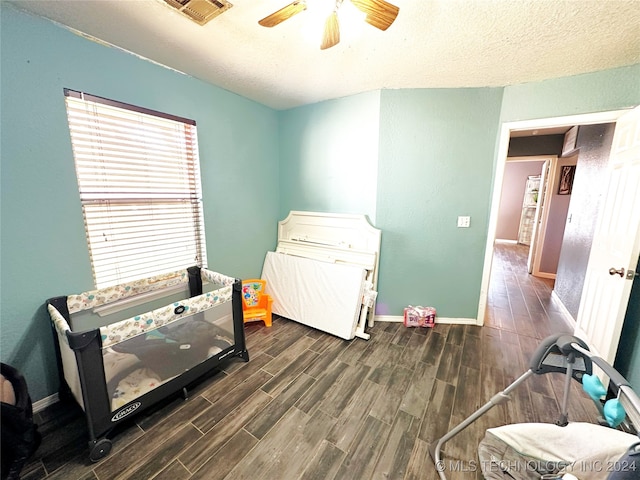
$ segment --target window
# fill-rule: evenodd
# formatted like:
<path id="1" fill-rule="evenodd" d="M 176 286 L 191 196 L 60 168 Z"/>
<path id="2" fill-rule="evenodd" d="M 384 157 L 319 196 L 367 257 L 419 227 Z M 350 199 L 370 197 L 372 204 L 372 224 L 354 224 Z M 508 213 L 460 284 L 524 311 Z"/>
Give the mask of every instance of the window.
<path id="1" fill-rule="evenodd" d="M 70 90 L 64 90 L 74 158 L 94 279 L 98 289 L 196 265 L 206 267 L 206 252 L 196 127 L 194 121 Z"/>

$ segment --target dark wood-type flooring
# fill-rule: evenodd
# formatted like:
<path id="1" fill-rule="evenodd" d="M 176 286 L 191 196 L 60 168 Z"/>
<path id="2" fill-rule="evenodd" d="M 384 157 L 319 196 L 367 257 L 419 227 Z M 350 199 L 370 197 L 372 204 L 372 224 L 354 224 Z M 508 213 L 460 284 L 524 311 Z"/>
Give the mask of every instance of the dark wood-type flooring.
<path id="1" fill-rule="evenodd" d="M 115 435 L 111 454 L 96 464 L 89 461 L 85 420 L 78 408 L 58 402 L 35 415 L 44 441 L 23 472 L 22 480 L 104 480 L 119 479 L 194 480 L 251 479 L 288 480 L 437 479 L 437 475 L 427 447 L 527 370 L 530 354 L 546 335 L 569 330 L 550 295 L 552 282 L 526 274 L 526 246 L 497 245 L 490 291 L 488 320 L 485 327 L 437 324 L 434 329 L 407 329 L 400 323 L 378 323 L 370 330 L 371 340 L 346 341 L 278 317 L 270 329 L 257 322 L 246 326 L 250 363 L 234 360 L 195 387 L 186 401 L 178 396 L 134 418 L 131 423 Z M 482 478 L 477 465 L 476 449 L 487 427 L 526 421 L 554 422 L 558 418 L 563 377 L 555 374 L 534 377 L 514 392 L 511 402 L 495 408 L 444 446 L 444 459 L 460 471 L 448 473 L 450 478 Z M 594 421 L 597 413 L 592 403 L 573 381 L 569 414 L 572 421 Z"/>

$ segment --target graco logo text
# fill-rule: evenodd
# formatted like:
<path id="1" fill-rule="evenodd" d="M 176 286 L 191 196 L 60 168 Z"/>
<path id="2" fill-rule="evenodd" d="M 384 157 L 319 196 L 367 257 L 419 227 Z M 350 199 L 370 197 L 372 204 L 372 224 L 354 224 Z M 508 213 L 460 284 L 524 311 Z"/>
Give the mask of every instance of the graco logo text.
<path id="1" fill-rule="evenodd" d="M 130 405 L 126 408 L 120 411 L 115 415 L 113 416 L 111 420 L 112 422 L 116 422 L 127 416 L 132 413 L 136 410 L 141 406 L 141 402 L 137 402 L 135 403 Z"/>

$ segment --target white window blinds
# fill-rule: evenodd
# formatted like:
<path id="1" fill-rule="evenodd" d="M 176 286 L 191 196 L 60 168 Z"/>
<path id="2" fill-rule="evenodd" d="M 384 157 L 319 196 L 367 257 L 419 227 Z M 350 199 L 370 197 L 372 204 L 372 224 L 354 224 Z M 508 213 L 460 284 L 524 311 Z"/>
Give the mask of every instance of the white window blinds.
<path id="1" fill-rule="evenodd" d="M 65 89 L 67 112 L 87 238 L 96 288 L 102 288 L 196 265 L 206 267 L 206 257 L 196 125 L 193 121 Z"/>

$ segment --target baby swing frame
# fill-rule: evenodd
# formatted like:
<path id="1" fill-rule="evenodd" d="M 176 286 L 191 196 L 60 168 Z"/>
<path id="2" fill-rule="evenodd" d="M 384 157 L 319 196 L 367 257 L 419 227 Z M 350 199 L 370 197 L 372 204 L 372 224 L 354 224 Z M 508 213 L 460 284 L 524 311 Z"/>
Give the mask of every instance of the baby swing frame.
<path id="1" fill-rule="evenodd" d="M 592 355 L 586 343 L 576 337 L 564 334 L 558 334 L 547 337 L 538 347 L 531 358 L 528 370 L 502 391 L 496 394 L 485 404 L 430 446 L 430 452 L 437 471 L 441 480 L 447 480 L 444 463 L 441 456 L 442 446 L 461 432 L 492 408 L 510 400 L 509 394 L 534 375 L 540 375 L 553 372 L 564 373 L 565 378 L 562 403 L 560 416 L 556 424 L 565 427 L 568 423 L 568 404 L 571 378 L 581 383 L 583 375 L 592 373 L 594 363 L 608 376 L 620 402 L 624 409 L 629 419 L 634 426 L 640 426 L 640 399 L 633 390 L 626 379 L 602 358 Z M 601 414 L 602 406 L 597 404 Z"/>

